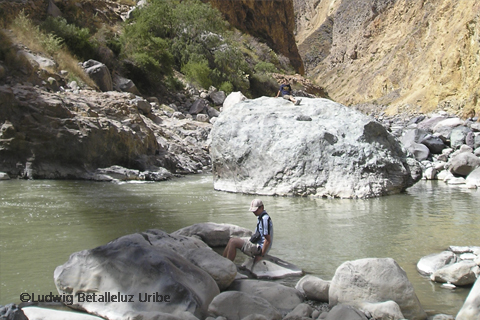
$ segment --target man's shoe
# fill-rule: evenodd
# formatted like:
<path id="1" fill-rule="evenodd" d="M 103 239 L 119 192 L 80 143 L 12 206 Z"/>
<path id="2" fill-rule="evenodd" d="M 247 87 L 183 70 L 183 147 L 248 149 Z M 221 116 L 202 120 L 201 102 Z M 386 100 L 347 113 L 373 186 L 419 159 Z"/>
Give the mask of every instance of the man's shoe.
<path id="1" fill-rule="evenodd" d="M 295 103 L 295 105 L 299 105 L 302 100 L 303 99 L 297 99 Z"/>

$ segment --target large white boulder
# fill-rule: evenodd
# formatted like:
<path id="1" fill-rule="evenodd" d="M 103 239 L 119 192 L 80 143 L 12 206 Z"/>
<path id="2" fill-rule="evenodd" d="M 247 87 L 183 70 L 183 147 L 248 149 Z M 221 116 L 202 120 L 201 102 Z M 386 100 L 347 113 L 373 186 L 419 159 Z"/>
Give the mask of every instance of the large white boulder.
<path id="1" fill-rule="evenodd" d="M 72 254 L 66 263 L 56 268 L 54 274 L 55 284 L 59 293 L 73 295 L 74 299 L 71 307 L 112 320 L 132 318 L 148 318 L 157 313 L 166 313 L 185 319 L 203 318 L 206 314 L 208 306 L 215 296 L 220 292 L 217 284 L 209 274 L 177 253 L 183 250 L 190 250 L 197 246 L 204 249 L 206 245 L 199 240 L 193 238 L 197 243 L 186 243 L 167 234 L 159 230 L 152 230 L 147 232 L 128 235 L 112 241 L 107 244 L 90 250 L 86 250 Z M 128 302 L 119 304 L 118 300 Z M 175 246 L 175 241 L 180 243 Z"/>
<path id="2" fill-rule="evenodd" d="M 419 320 L 426 319 L 427 315 L 421 306 L 412 285 L 408 279 L 404 270 L 391 258 L 368 258 L 352 261 L 347 261 L 338 267 L 332 280 L 330 285 L 329 296 L 329 304 L 333 306 L 344 303 L 359 307 L 366 302 L 373 303 L 384 302 L 391 300 L 397 303 L 400 308 L 403 315 L 410 320 Z"/>
<path id="3" fill-rule="evenodd" d="M 295 106 L 286 99 L 262 97 L 257 99 L 241 101 L 232 108 L 224 110 L 215 123 L 211 132 L 212 142 L 210 146 L 213 168 L 214 188 L 218 190 L 253 194 L 276 195 L 321 196 L 348 198 L 366 198 L 398 193 L 412 185 L 421 178 L 421 168 L 413 158 L 408 158 L 398 141 L 379 123 L 357 111 L 326 99 L 303 98 L 301 106 Z"/>

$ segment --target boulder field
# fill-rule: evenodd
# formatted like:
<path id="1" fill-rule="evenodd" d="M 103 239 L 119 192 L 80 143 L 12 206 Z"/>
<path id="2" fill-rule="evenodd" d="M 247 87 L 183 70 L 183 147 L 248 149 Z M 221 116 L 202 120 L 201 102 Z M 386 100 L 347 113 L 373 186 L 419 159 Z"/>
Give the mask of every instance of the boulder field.
<path id="1" fill-rule="evenodd" d="M 303 98 L 300 106 L 295 106 L 290 102 L 281 98 L 262 97 L 257 99 L 240 101 L 232 107 L 224 109 L 212 127 L 210 150 L 215 189 L 224 191 L 266 195 L 287 195 L 350 198 L 366 198 L 398 193 L 411 186 L 421 178 L 422 172 L 418 162 L 408 155 L 396 138 L 387 131 L 384 126 L 365 115 L 357 111 L 326 99 L 314 98 Z"/>
<path id="2" fill-rule="evenodd" d="M 275 281 L 248 278 L 245 274 L 240 273 L 241 268 L 219 254 L 199 238 L 208 239 L 209 243 L 224 244 L 226 236 L 244 236 L 251 234 L 250 230 L 227 224 L 200 223 L 169 234 L 160 230 L 150 230 L 121 237 L 99 247 L 74 253 L 65 264 L 57 267 L 54 273 L 54 281 L 61 298 L 72 297 L 63 301 L 67 307 L 88 312 L 82 314 L 44 308 L 27 304 L 20 307 L 9 305 L 0 308 L 0 315 L 16 315 L 16 319 L 45 319 L 100 319 L 92 316 L 99 316 L 108 320 L 147 319 L 169 320 L 190 319 L 227 320 L 264 319 L 328 319 L 364 320 L 369 319 L 403 319 L 420 320 L 427 319 L 427 315 L 420 304 L 412 286 L 403 269 L 392 258 L 368 258 L 345 262 L 339 266 L 331 280 L 324 280 L 312 275 L 299 276 L 295 286 L 287 286 Z M 463 320 L 477 319 L 480 314 L 478 310 L 478 280 L 458 316 Z M 455 252 L 465 249 L 454 247 Z M 468 247 L 471 252 L 477 247 Z"/>

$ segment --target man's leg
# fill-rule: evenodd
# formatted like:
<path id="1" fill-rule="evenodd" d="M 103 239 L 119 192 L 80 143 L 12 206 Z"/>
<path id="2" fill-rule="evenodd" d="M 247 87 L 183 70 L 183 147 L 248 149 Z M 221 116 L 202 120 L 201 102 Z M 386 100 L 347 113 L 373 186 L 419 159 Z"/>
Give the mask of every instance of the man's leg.
<path id="1" fill-rule="evenodd" d="M 241 249 L 244 243 L 244 240 L 240 238 L 230 238 L 230 239 L 222 255 L 233 262 L 236 256 L 236 249 Z"/>

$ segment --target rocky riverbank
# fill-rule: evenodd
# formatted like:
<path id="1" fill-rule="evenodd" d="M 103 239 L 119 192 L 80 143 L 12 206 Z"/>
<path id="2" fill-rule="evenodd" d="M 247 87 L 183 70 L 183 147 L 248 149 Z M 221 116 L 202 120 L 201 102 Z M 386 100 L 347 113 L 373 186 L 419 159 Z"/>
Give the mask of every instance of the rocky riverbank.
<path id="1" fill-rule="evenodd" d="M 111 320 L 122 319 L 206 319 L 210 320 L 239 319 L 325 319 L 329 320 L 338 319 L 360 320 L 373 319 L 427 319 L 427 315 L 423 309 L 406 274 L 392 258 L 369 258 L 346 262 L 339 266 L 331 280 L 326 280 L 310 275 L 299 277 L 294 288 L 276 282 L 249 278 L 247 273 L 212 249 L 226 244 L 231 236 L 251 236 L 251 231 L 237 226 L 225 224 L 201 223 L 168 234 L 160 230 L 152 230 L 124 236 L 97 248 L 73 253 L 67 262 L 55 269 L 54 278 L 58 293 L 35 298 L 30 297 L 31 302 L 22 304 L 20 309 L 13 304 L 0 308 L 0 314 L 7 319 L 25 319 L 24 314 L 31 320 L 47 317 L 51 319 L 95 319 L 106 318 Z M 480 311 L 468 307 L 478 296 L 478 291 L 472 290 L 464 308 L 469 310 L 465 315 L 461 312 L 456 317 L 460 320 L 478 319 Z M 419 266 L 439 266 L 439 260 L 453 262 L 443 252 L 438 260 L 438 256 L 420 260 Z M 70 313 L 51 309 L 55 304 L 37 303 L 54 301 L 54 297 L 65 306 L 88 313 Z M 260 261 L 260 268 L 288 269 L 292 266 L 284 263 L 275 265 L 270 258 Z M 448 315 L 431 315 L 429 319 L 455 319 Z M 470 251 L 478 253 L 478 247 L 467 247 Z M 475 257 L 478 270 L 478 255 L 474 253 Z"/>

